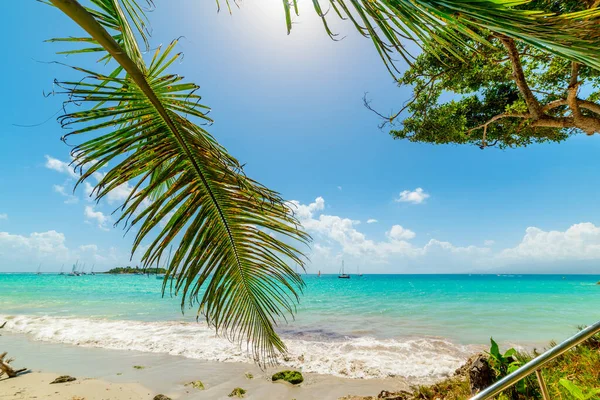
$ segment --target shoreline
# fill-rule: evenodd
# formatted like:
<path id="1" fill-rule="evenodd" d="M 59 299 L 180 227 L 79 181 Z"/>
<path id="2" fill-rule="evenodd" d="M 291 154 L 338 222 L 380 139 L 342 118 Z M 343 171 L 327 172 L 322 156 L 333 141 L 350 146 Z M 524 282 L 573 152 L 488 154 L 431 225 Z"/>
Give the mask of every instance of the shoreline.
<path id="1" fill-rule="evenodd" d="M 256 365 L 243 363 L 229 363 L 206 361 L 164 354 L 146 353 L 138 351 L 116 350 L 35 341 L 22 334 L 3 332 L 0 338 L 0 349 L 15 358 L 13 366 L 30 368 L 31 373 L 7 380 L 0 380 L 0 392 L 9 393 L 8 397 L 0 396 L 3 400 L 29 399 L 23 395 L 70 400 L 76 396 L 89 400 L 101 388 L 106 388 L 98 399 L 125 400 L 151 399 L 158 394 L 164 394 L 174 399 L 195 399 L 218 400 L 231 399 L 227 396 L 237 386 L 247 390 L 246 399 L 301 400 L 334 400 L 348 395 L 365 396 L 385 390 L 396 391 L 409 389 L 410 382 L 403 378 L 367 379 L 352 379 L 312 373 L 303 373 L 305 381 L 297 386 L 271 382 L 271 374 L 287 368 L 282 366 L 261 371 Z M 49 379 L 61 375 L 70 375 L 79 379 L 74 383 L 55 385 L 49 385 Z M 197 390 L 184 385 L 195 380 L 203 381 L 206 390 Z M 123 387 L 124 397 L 117 393 L 117 387 Z M 56 390 L 62 397 L 43 397 L 53 395 Z M 251 373 L 254 379 L 248 379 L 245 373 Z M 114 389 L 116 394 L 106 395 Z M 83 394 L 74 393 L 79 389 Z M 142 370 L 133 367 L 142 366 Z"/>

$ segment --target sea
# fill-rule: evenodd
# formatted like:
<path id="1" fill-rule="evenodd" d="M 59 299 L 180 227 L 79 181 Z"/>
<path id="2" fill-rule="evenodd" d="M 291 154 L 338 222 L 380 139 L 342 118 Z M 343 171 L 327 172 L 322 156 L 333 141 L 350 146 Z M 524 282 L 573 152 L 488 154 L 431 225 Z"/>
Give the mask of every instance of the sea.
<path id="1" fill-rule="evenodd" d="M 503 348 L 542 349 L 552 340 L 560 341 L 576 333 L 579 327 L 600 321 L 600 275 L 365 275 L 339 280 L 336 275 L 304 275 L 305 287 L 294 319 L 281 323 L 277 329 L 290 351 L 279 362 L 304 371 L 360 379 L 396 377 L 425 381 L 450 375 L 473 353 L 487 349 L 492 336 Z M 219 336 L 198 316 L 195 307 L 182 310 L 180 298 L 161 293 L 162 281 L 151 275 L 91 275 L 75 277 L 52 274 L 0 274 L 0 323 L 8 321 L 3 333 L 26 336 L 32 340 L 83 346 L 161 353 L 220 362 L 253 362 L 246 349 Z"/>

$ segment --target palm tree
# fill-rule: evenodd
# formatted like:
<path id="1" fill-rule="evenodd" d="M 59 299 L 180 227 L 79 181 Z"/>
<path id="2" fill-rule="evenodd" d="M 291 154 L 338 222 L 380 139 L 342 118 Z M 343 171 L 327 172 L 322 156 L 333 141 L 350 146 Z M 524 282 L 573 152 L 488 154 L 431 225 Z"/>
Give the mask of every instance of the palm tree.
<path id="1" fill-rule="evenodd" d="M 91 6 L 85 7 L 75 0 L 49 0 L 87 32 L 87 36 L 51 40 L 83 45 L 66 54 L 97 52 L 110 70 L 104 73 L 73 66 L 84 75 L 83 80 L 60 82 L 69 103 L 80 107 L 59 117 L 63 126 L 74 128 L 63 140 L 73 137 L 87 137 L 72 149 L 73 167 L 82 173 L 78 185 L 91 176 L 101 177 L 93 193 L 98 201 L 119 186 L 129 183 L 135 188 L 122 206 L 119 221 L 136 230 L 132 254 L 145 239 L 151 242 L 141 257 L 144 266 L 158 264 L 173 243 L 175 249 L 162 285 L 180 294 L 183 308 L 187 302 L 198 305 L 199 311 L 222 334 L 238 342 L 245 342 L 257 360 L 270 361 L 286 347 L 273 328 L 279 320 L 292 313 L 303 284 L 301 277 L 288 265 L 298 264 L 304 267 L 305 257 L 297 247 L 311 240 L 301 228 L 288 204 L 278 194 L 246 176 L 241 165 L 202 127 L 212 122 L 197 92 L 198 86 L 166 71 L 180 55 L 174 53 L 175 41 L 165 48 L 156 50 L 148 65 L 139 47 L 148 48 L 147 20 L 143 9 L 136 0 L 90 0 Z M 470 1 L 430 0 L 333 0 L 329 3 L 336 14 L 351 21 L 362 34 L 370 38 L 391 72 L 395 70 L 392 57 L 396 52 L 410 61 L 401 41 L 416 40 L 425 50 L 434 48 L 430 43 L 464 43 L 464 36 L 484 41 L 475 28 L 488 28 L 551 50 L 570 59 L 596 67 L 600 66 L 596 56 L 598 37 L 588 25 L 596 11 L 566 16 L 550 15 L 507 7 L 525 3 L 520 0 L 474 0 Z M 283 0 L 288 30 L 291 26 L 291 12 L 298 12 L 296 1 Z M 312 2 L 331 36 L 326 14 L 316 0 Z M 110 162 L 112 168 L 105 174 L 97 173 Z"/>

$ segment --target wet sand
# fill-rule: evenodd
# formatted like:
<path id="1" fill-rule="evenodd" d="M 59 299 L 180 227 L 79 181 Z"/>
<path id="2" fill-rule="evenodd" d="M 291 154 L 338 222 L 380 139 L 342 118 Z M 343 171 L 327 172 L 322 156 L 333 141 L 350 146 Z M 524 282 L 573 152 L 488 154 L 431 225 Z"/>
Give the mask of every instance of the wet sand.
<path id="1" fill-rule="evenodd" d="M 305 382 L 294 387 L 286 383 L 272 383 L 270 377 L 281 368 L 270 368 L 264 371 L 252 364 L 210 362 L 163 354 L 93 348 L 33 341 L 22 335 L 3 332 L 0 338 L 0 351 L 8 351 L 10 356 L 16 359 L 12 364 L 16 367 L 28 367 L 33 372 L 16 378 L 0 380 L 0 400 L 43 399 L 89 400 L 93 399 L 128 400 L 151 399 L 158 394 L 164 394 L 174 399 L 198 399 L 215 400 L 230 399 L 229 395 L 234 388 L 239 387 L 247 390 L 246 399 L 301 400 L 334 400 L 347 395 L 375 395 L 382 390 L 403 390 L 408 388 L 408 382 L 402 378 L 374 379 L 347 379 L 325 375 L 304 373 Z M 75 382 L 66 384 L 50 385 L 50 381 L 60 375 L 70 375 L 79 379 Z M 194 389 L 184 384 L 198 380 L 203 382 L 205 390 Z M 253 379 L 246 378 L 247 373 L 253 374 Z M 144 367 L 137 370 L 134 366 Z"/>

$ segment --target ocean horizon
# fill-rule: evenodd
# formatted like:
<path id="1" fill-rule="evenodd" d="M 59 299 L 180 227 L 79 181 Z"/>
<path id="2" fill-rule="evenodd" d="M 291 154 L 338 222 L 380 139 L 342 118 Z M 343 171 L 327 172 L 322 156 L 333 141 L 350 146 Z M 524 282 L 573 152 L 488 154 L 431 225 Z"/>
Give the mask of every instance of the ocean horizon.
<path id="1" fill-rule="evenodd" d="M 450 375 L 472 354 L 487 348 L 491 336 L 505 347 L 542 348 L 552 340 L 561 341 L 576 332 L 579 326 L 592 324 L 600 319 L 600 310 L 597 306 L 600 296 L 599 275 L 546 274 L 542 275 L 516 274 L 367 274 L 343 280 L 332 274 L 316 275 L 303 275 L 306 285 L 294 319 L 283 321 L 277 328 L 288 347 L 289 354 L 280 360 L 284 364 L 304 371 L 353 378 L 382 378 L 399 376 L 424 381 Z M 0 278 L 0 321 L 7 320 L 7 332 L 25 335 L 33 340 L 93 347 L 162 353 L 212 361 L 235 362 L 253 362 L 246 350 L 220 337 L 201 318 L 196 322 L 197 309 L 192 307 L 181 308 L 181 298 L 161 295 L 162 281 L 153 276 L 100 274 L 73 277 L 49 274 L 1 273 Z"/>

